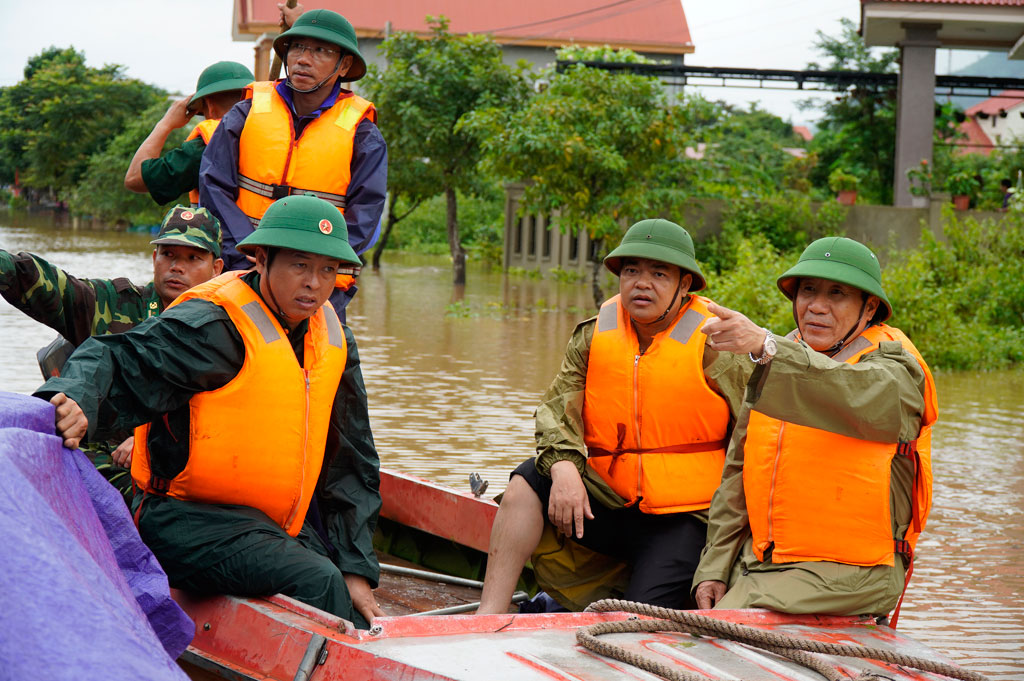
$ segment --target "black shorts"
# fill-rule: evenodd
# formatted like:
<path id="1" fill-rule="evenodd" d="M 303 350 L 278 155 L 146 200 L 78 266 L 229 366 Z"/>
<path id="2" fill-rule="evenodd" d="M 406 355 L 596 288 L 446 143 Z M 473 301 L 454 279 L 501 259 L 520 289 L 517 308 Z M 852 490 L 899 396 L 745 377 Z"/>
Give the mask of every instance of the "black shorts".
<path id="1" fill-rule="evenodd" d="M 588 491 L 589 501 L 594 520 L 584 520 L 584 538 L 572 540 L 592 550 L 618 558 L 631 566 L 632 574 L 625 599 L 676 609 L 691 608 L 695 606 L 690 594 L 692 581 L 706 538 L 707 525 L 691 513 L 647 514 L 634 507 L 610 509 L 596 500 Z M 538 473 L 535 466 L 535 459 L 530 458 L 515 469 L 511 475 L 520 475 L 539 497 L 546 519 L 552 480 Z"/>

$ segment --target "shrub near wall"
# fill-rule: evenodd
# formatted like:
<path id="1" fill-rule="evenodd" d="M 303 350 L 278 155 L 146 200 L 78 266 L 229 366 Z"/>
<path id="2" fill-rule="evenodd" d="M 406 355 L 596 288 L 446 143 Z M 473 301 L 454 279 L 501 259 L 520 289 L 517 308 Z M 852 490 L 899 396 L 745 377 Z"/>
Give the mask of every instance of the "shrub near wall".
<path id="1" fill-rule="evenodd" d="M 1024 363 L 1024 213 L 1009 213 L 1000 221 L 979 222 L 973 218 L 957 219 L 948 208 L 945 215 L 944 242 L 938 241 L 925 229 L 919 249 L 894 254 L 889 266 L 883 270 L 883 282 L 894 308 L 891 323 L 906 332 L 933 368 L 960 369 L 996 369 Z"/>

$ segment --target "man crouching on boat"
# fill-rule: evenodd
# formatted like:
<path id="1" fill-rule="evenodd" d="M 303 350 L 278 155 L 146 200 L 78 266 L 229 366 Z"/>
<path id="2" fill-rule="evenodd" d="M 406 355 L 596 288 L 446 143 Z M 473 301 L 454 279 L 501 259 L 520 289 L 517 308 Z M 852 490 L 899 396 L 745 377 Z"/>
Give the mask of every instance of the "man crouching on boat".
<path id="1" fill-rule="evenodd" d="M 881 284 L 880 265 L 870 249 L 848 238 L 828 237 L 808 245 L 796 265 L 778 278 L 777 285 L 791 301 L 797 329 L 768 352 L 767 362 L 752 375 L 745 412 L 732 438 L 721 485 L 711 504 L 708 541 L 694 581 L 699 607 L 740 608 L 761 607 L 783 612 L 846 615 L 885 615 L 897 606 L 910 574 L 914 544 L 928 516 L 931 498 L 930 433 L 937 416 L 936 387 L 926 363 L 906 335 L 885 323 L 893 311 Z M 704 326 L 714 348 L 726 352 L 744 353 L 760 350 L 764 333 L 744 315 L 712 306 L 719 319 Z"/>
<path id="2" fill-rule="evenodd" d="M 167 572 L 171 585 L 203 594 L 223 593 L 248 596 L 282 593 L 366 627 L 381 612 L 371 594 L 380 574 L 371 539 L 380 507 L 379 462 L 370 431 L 365 393 L 355 341 L 327 302 L 339 267 L 360 263 L 348 243 L 345 222 L 333 205 L 312 196 L 296 196 L 277 200 L 238 248 L 256 258 L 256 271 L 226 273 L 183 294 L 162 314 L 121 335 L 89 339 L 69 360 L 63 377 L 50 380 L 35 394 L 57 405 L 57 429 L 71 449 L 85 433 L 112 426 L 137 426 L 131 473 L 139 490 L 132 503 L 140 534 Z"/>
<path id="3" fill-rule="evenodd" d="M 598 316 L 576 326 L 561 368 L 536 411 L 537 458 L 526 461 L 513 472 L 493 525 L 480 614 L 507 612 L 521 569 L 545 534 L 545 518 L 567 538 L 563 548 L 578 555 L 578 545 L 625 563 L 632 569 L 624 589 L 626 599 L 674 608 L 690 607 L 690 584 L 706 535 L 705 512 L 720 481 L 725 449 L 752 365 L 748 358 L 710 350 L 698 329 L 710 316 L 708 299 L 692 294 L 706 287 L 689 234 L 682 227 L 660 218 L 635 223 L 603 262 L 619 279 L 619 294 L 603 304 Z M 533 564 L 541 586 L 563 606 L 584 607 L 595 594 L 568 585 L 580 581 L 578 564 L 548 579 L 537 555 Z"/>

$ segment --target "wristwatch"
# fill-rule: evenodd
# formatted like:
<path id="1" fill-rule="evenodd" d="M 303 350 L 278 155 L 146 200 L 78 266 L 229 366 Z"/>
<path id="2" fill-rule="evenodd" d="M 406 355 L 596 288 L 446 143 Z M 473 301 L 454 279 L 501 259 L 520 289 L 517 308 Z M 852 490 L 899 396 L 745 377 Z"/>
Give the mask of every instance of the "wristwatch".
<path id="1" fill-rule="evenodd" d="M 751 361 L 762 365 L 771 362 L 777 351 L 777 344 L 773 334 L 768 328 L 763 328 L 766 334 L 763 344 L 761 353 L 759 357 L 755 357 L 752 353 L 748 353 Z"/>

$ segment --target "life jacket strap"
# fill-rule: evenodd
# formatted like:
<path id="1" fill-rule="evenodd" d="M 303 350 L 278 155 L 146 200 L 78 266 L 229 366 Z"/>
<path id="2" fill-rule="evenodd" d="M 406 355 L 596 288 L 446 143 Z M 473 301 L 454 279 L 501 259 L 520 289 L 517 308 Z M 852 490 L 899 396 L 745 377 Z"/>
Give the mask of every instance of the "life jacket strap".
<path id="1" fill-rule="evenodd" d="M 162 494 L 166 494 L 169 490 L 171 480 L 165 478 L 159 477 L 155 475 L 151 475 L 150 484 L 152 491 Z"/>
<path id="2" fill-rule="evenodd" d="M 894 549 L 895 553 L 906 556 L 909 560 L 905 578 L 905 583 L 897 604 L 889 621 L 888 627 L 896 629 L 903 600 L 908 586 L 912 576 L 914 563 L 914 555 L 913 548 L 909 542 L 903 539 L 896 539 L 894 542 Z"/>
<path id="3" fill-rule="evenodd" d="M 330 203 L 343 211 L 347 204 L 347 195 L 300 188 L 282 184 L 269 184 L 258 181 L 243 175 L 239 174 L 238 179 L 238 187 L 275 201 L 293 195 L 302 195 L 310 193 Z"/>
<path id="4" fill-rule="evenodd" d="M 913 465 L 913 481 L 911 499 L 912 526 L 915 533 L 921 533 L 921 517 L 922 513 L 920 508 L 921 488 L 923 482 L 921 474 L 921 460 L 916 439 L 906 442 L 897 443 L 896 455 L 910 458 Z"/>
<path id="5" fill-rule="evenodd" d="M 724 448 L 728 442 L 727 438 L 715 441 L 677 444 L 654 448 L 616 448 L 611 450 L 597 447 L 587 447 L 588 457 L 601 457 L 608 456 L 617 457 L 623 454 L 684 454 L 713 451 Z"/>

